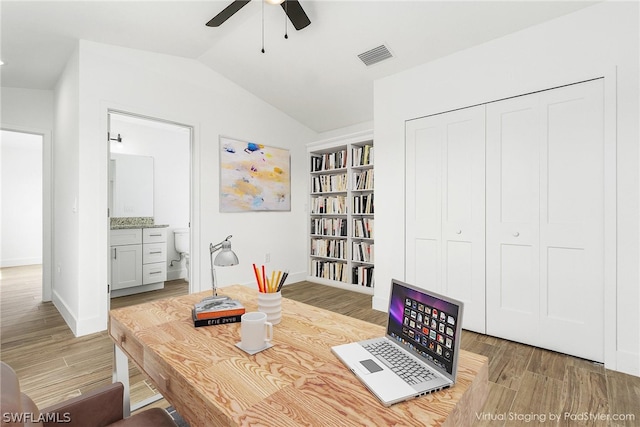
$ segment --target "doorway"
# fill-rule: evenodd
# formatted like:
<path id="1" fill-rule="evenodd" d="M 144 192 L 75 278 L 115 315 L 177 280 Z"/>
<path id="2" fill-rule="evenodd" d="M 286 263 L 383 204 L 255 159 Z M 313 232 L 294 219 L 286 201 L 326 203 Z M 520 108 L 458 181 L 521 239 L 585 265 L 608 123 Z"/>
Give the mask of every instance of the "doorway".
<path id="1" fill-rule="evenodd" d="M 48 131 L 44 131 L 3 126 L 0 132 L 0 143 L 2 212 L 0 230 L 0 268 L 15 268 L 14 273 L 24 270 L 37 283 L 33 283 L 39 295 L 38 300 L 51 301 L 51 200 L 50 135 Z"/>
<path id="2" fill-rule="evenodd" d="M 179 253 L 175 250 L 174 235 L 176 230 L 190 230 L 191 216 L 191 191 L 192 127 L 173 122 L 120 111 L 108 111 L 109 151 L 109 208 L 111 229 L 121 227 L 123 223 L 142 221 L 145 228 L 151 225 L 159 228 L 166 237 L 162 243 L 166 256 L 154 260 L 155 266 L 162 272 L 162 286 L 148 286 L 145 279 L 149 266 L 144 259 L 140 267 L 134 261 L 132 269 L 138 269 L 138 273 L 131 273 L 133 279 L 136 274 L 142 274 L 142 285 L 133 285 L 123 291 L 120 284 L 114 286 L 112 274 L 113 269 L 109 268 L 109 281 L 111 290 L 118 288 L 111 296 L 110 303 L 113 308 L 191 292 L 191 286 L 189 282 L 189 252 Z M 151 167 L 136 168 L 134 173 L 123 173 L 123 165 L 119 170 L 116 165 L 134 164 L 142 160 Z M 112 242 L 109 238 L 110 265 L 114 266 Z M 123 189 L 136 189 L 130 196 L 121 194 Z M 141 177 L 141 169 L 147 169 L 147 173 Z M 123 271 L 121 266 L 117 269 L 119 277 Z M 122 183 L 122 179 L 131 179 L 130 183 Z M 144 252 L 144 244 L 140 244 L 140 251 Z"/>

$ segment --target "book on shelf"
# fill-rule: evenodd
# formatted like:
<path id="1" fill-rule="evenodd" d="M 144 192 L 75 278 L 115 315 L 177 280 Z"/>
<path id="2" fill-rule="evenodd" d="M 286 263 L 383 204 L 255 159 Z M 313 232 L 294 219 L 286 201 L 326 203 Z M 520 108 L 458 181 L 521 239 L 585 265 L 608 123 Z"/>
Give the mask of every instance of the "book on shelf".
<path id="1" fill-rule="evenodd" d="M 374 218 L 353 218 L 353 238 L 367 238 L 374 239 Z"/>
<path id="2" fill-rule="evenodd" d="M 363 262 L 374 263 L 374 244 L 366 242 L 353 242 L 352 260 L 358 262 Z"/>
<path id="3" fill-rule="evenodd" d="M 353 190 L 372 190 L 374 187 L 373 169 L 369 169 L 361 172 L 352 172 L 352 180 Z"/>
<path id="4" fill-rule="evenodd" d="M 312 259 L 311 262 L 311 272 L 314 277 L 347 283 L 348 278 L 347 273 L 346 263 L 340 262 L 323 261 Z"/>
<path id="5" fill-rule="evenodd" d="M 346 240 L 328 239 L 311 239 L 311 255 L 316 256 L 327 257 L 339 259 L 346 260 Z"/>
<path id="6" fill-rule="evenodd" d="M 366 287 L 374 287 L 374 266 L 356 266 L 352 268 L 352 284 L 355 284 Z"/>
<path id="7" fill-rule="evenodd" d="M 359 195 L 353 197 L 353 201 L 352 208 L 354 214 L 374 214 L 374 193 L 369 194 Z"/>
<path id="8" fill-rule="evenodd" d="M 342 174 L 328 175 L 318 175 L 312 177 L 312 187 L 311 189 L 312 193 L 339 192 L 347 190 L 348 181 L 346 172 Z"/>
<path id="9" fill-rule="evenodd" d="M 198 319 L 195 313 L 195 309 L 192 309 L 192 315 L 195 327 L 209 326 L 216 325 L 221 325 L 231 323 L 237 323 L 241 322 L 242 315 L 235 315 L 218 317 L 205 319 Z"/>
<path id="10" fill-rule="evenodd" d="M 353 165 L 354 167 L 370 165 L 373 164 L 373 156 L 374 150 L 372 145 L 368 144 L 360 147 L 355 147 L 352 149 Z"/>
<path id="11" fill-rule="evenodd" d="M 319 154 L 313 154 L 311 157 L 311 171 L 314 172 L 345 168 L 347 164 L 347 153 L 346 149 L 342 149 L 335 152 Z"/>
<path id="12" fill-rule="evenodd" d="M 311 222 L 311 234 L 314 235 L 332 236 L 341 237 L 347 237 L 347 220 L 344 218 L 313 218 Z"/>
<path id="13" fill-rule="evenodd" d="M 346 214 L 347 210 L 346 203 L 346 196 L 339 196 L 319 197 L 311 197 L 311 214 Z"/>
<path id="14" fill-rule="evenodd" d="M 206 298 L 194 305 L 193 312 L 194 319 L 200 320 L 207 319 L 213 319 L 225 317 L 240 316 L 245 313 L 245 308 L 240 301 L 228 298 L 229 297 L 209 297 L 211 298 Z"/>

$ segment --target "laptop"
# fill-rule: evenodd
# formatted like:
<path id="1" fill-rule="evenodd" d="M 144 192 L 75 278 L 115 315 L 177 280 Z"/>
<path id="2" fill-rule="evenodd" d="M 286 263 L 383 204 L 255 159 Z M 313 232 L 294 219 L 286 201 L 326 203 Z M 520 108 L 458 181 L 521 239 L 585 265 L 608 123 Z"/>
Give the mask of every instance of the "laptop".
<path id="1" fill-rule="evenodd" d="M 463 306 L 462 302 L 392 279 L 386 336 L 332 347 L 332 351 L 383 404 L 387 406 L 449 387 L 455 384 L 460 347 Z"/>

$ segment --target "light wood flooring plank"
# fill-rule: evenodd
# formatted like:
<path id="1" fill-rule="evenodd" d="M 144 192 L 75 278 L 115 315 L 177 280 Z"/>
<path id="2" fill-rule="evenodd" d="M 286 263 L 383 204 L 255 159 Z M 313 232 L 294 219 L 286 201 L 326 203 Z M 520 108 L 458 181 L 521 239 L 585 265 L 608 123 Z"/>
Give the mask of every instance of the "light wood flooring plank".
<path id="1" fill-rule="evenodd" d="M 640 425 L 640 377 L 633 376 L 609 370 L 606 370 L 607 386 L 611 415 L 616 417 L 617 419 L 611 421 L 611 426 L 623 426 L 628 427 Z"/>
<path id="2" fill-rule="evenodd" d="M 517 391 L 520 389 L 523 376 L 529 363 L 534 350 L 531 346 L 504 340 L 502 340 L 499 349 L 489 361 L 489 380 L 495 383 L 512 389 Z"/>
<path id="3" fill-rule="evenodd" d="M 550 418 L 554 415 L 561 414 L 562 404 L 562 399 L 563 381 L 530 372 L 524 373 L 520 387 L 520 391 L 514 400 L 510 413 L 513 419 L 509 421 L 508 426 L 533 425 L 550 422 Z"/>
<path id="4" fill-rule="evenodd" d="M 606 375 L 594 371 L 577 368 L 573 366 L 568 366 L 565 370 L 563 393 L 564 406 L 562 409 L 562 416 L 559 425 L 564 426 L 580 425 L 587 426 L 606 426 L 609 424 L 607 420 L 595 418 L 591 418 L 591 414 L 610 414 L 610 408 L 607 393 Z"/>

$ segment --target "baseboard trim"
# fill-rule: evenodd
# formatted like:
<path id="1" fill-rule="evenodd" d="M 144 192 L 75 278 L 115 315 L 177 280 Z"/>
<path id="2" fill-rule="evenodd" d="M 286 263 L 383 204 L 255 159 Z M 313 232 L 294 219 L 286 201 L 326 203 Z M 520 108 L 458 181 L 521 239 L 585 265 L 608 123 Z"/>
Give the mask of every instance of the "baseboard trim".
<path id="1" fill-rule="evenodd" d="M 4 259 L 0 261 L 0 268 L 13 267 L 24 266 L 31 265 L 42 264 L 42 257 L 34 257 L 32 258 L 22 258 L 8 259 Z"/>
<path id="2" fill-rule="evenodd" d="M 52 302 L 58 311 L 65 321 L 65 322 L 71 330 L 76 337 L 77 335 L 77 319 L 64 301 L 54 289 L 52 292 Z"/>

